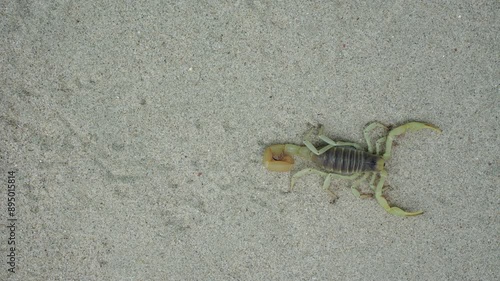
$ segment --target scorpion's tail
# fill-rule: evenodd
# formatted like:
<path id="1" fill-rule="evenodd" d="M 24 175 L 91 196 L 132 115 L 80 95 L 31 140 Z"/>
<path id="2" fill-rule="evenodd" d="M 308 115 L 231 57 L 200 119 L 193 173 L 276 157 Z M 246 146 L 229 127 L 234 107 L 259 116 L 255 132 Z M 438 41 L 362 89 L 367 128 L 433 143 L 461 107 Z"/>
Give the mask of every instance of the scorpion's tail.
<path id="1" fill-rule="evenodd" d="M 271 171 L 286 172 L 292 170 L 294 164 L 294 160 L 292 156 L 297 156 L 307 160 L 311 159 L 312 155 L 311 151 L 305 146 L 300 146 L 292 144 L 277 144 L 269 146 L 265 149 L 263 157 L 263 162 L 266 168 Z"/>
<path id="2" fill-rule="evenodd" d="M 294 160 L 292 156 L 287 154 L 285 151 L 286 144 L 275 144 L 277 145 L 272 145 L 266 148 L 263 155 L 263 163 L 266 168 L 271 171 L 283 172 L 287 172 L 292 170 L 294 164 Z"/>

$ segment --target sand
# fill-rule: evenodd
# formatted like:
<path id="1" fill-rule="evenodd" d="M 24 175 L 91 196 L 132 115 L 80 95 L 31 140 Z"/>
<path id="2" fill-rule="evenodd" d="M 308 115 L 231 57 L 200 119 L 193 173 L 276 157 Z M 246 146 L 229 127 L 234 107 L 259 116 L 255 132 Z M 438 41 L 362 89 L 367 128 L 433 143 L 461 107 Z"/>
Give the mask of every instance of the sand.
<path id="1" fill-rule="evenodd" d="M 374 1 L 369 3 L 346 1 L 234 1 L 202 3 L 195 1 L 118 1 L 111 3 L 72 1 L 4 1 L 1 5 L 0 175 L 2 179 L 0 225 L 1 280 L 500 280 L 499 161 L 500 98 L 499 91 L 499 1 L 426 1 L 422 2 Z M 366 148 L 361 129 L 374 120 L 391 126 L 415 120 L 435 124 L 444 131 L 440 134 L 430 130 L 409 132 L 399 138 L 387 166 L 389 187 L 385 193 L 390 203 L 410 211 L 425 210 L 423 215 L 405 219 L 387 214 L 374 200 L 352 197 L 349 181 L 335 180 L 330 187 L 339 197 L 333 205 L 321 187 L 323 179 L 315 174 L 300 178 L 293 192 L 287 192 L 292 174 L 310 164 L 299 159 L 292 173 L 267 172 L 260 161 L 265 147 L 276 143 L 300 144 L 309 128 L 322 124 L 331 139 L 357 142 Z"/>

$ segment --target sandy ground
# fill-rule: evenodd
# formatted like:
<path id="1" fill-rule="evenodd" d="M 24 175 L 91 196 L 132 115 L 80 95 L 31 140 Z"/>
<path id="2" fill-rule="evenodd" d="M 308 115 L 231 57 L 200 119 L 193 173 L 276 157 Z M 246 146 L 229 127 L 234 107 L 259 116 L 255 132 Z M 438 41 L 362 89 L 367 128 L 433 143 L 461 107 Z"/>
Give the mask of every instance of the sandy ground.
<path id="1" fill-rule="evenodd" d="M 165 3 L 161 1 L 91 1 L 1 1 L 1 101 L 0 105 L 2 181 L 0 223 L 5 226 L 0 232 L 1 280 L 500 280 L 499 80 L 499 1 L 440 1 L 430 2 L 374 1 L 370 4 L 343 1 L 229 1 Z M 340 198 L 330 205 L 328 194 L 321 190 L 323 180 L 314 174 L 300 178 L 294 191 L 288 192 L 291 173 L 269 173 L 260 162 L 264 148 L 273 143 L 301 143 L 307 129 L 322 123 L 332 139 L 355 141 L 365 146 L 361 129 L 374 120 L 395 125 L 414 120 L 430 122 L 443 129 L 442 135 L 428 129 L 401 136 L 387 165 L 390 203 L 408 210 L 424 210 L 422 217 L 402 218 L 389 215 L 374 200 L 354 198 L 346 181 L 334 180 L 331 188 Z M 297 161 L 296 171 L 309 165 L 304 161 Z M 12 171 L 15 188 L 7 186 Z"/>

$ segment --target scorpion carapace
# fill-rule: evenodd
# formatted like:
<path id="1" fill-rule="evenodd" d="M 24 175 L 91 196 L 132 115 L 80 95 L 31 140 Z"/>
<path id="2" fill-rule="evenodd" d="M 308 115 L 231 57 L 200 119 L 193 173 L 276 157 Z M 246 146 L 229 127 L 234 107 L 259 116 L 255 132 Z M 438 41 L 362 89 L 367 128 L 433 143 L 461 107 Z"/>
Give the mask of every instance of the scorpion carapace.
<path id="1" fill-rule="evenodd" d="M 391 156 L 392 146 L 394 138 L 408 131 L 415 131 L 423 129 L 431 129 L 440 133 L 441 129 L 431 124 L 418 122 L 410 122 L 390 130 L 384 125 L 378 122 L 374 122 L 366 126 L 363 132 L 368 147 L 367 151 L 363 150 L 359 144 L 347 142 L 334 141 L 322 134 L 322 126 L 319 131 L 318 138 L 325 142 L 326 146 L 318 150 L 309 140 L 312 129 L 307 135 L 303 146 L 291 144 L 277 144 L 267 147 L 264 152 L 263 161 L 266 168 L 271 171 L 286 172 L 292 170 L 294 165 L 293 156 L 298 156 L 304 159 L 312 161 L 318 165 L 321 170 L 310 168 L 303 169 L 292 176 L 290 187 L 291 189 L 299 177 L 309 174 L 317 174 L 325 177 L 323 188 L 329 191 L 331 179 L 336 178 L 347 179 L 353 181 L 351 188 L 353 194 L 359 197 L 366 197 L 372 195 L 360 193 L 359 185 L 371 175 L 369 183 L 377 201 L 388 213 L 398 216 L 414 216 L 422 214 L 422 211 L 412 212 L 407 212 L 397 207 L 390 207 L 386 199 L 382 194 L 387 172 L 384 167 Z M 377 128 L 382 128 L 388 132 L 386 136 L 380 138 L 376 141 L 375 150 L 370 141 L 370 132 Z M 381 148 L 385 144 L 384 154 L 381 154 Z M 377 185 L 374 182 L 378 179 Z"/>

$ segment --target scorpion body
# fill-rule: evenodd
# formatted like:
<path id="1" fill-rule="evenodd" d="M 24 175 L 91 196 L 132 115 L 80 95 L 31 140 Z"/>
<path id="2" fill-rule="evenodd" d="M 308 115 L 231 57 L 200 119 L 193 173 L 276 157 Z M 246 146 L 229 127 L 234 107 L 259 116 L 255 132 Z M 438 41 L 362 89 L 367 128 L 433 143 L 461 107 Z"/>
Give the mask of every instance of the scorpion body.
<path id="1" fill-rule="evenodd" d="M 293 188 L 295 181 L 300 177 L 309 174 L 317 174 L 326 178 L 322 187 L 328 191 L 332 178 L 348 179 L 353 181 L 351 188 L 353 194 L 359 197 L 373 196 L 366 194 L 361 194 L 358 188 L 361 182 L 371 175 L 370 186 L 378 203 L 389 213 L 398 216 L 414 216 L 422 214 L 422 211 L 412 212 L 407 212 L 397 207 L 390 207 L 386 199 L 382 194 L 387 173 L 385 169 L 385 162 L 391 158 L 392 145 L 394 138 L 408 131 L 414 131 L 426 128 L 441 132 L 439 128 L 431 124 L 416 122 L 407 123 L 390 130 L 381 123 L 373 122 L 364 129 L 364 136 L 368 146 L 368 151 L 363 150 L 359 144 L 347 142 L 334 141 L 322 134 L 322 127 L 317 136 L 327 144 L 318 150 L 308 139 L 312 131 L 308 133 L 303 146 L 291 144 L 277 144 L 267 147 L 264 152 L 263 159 L 264 166 L 271 171 L 286 172 L 293 169 L 294 161 L 293 156 L 298 156 L 306 160 L 311 160 L 322 170 L 307 168 L 295 173 L 292 177 L 290 188 Z M 371 143 L 369 135 L 371 131 L 378 127 L 388 131 L 387 135 L 377 140 L 375 150 Z M 385 145 L 384 154 L 381 153 L 381 145 Z M 375 186 L 376 178 L 378 181 Z"/>
<path id="2" fill-rule="evenodd" d="M 344 175 L 350 175 L 358 173 L 373 172 L 377 172 L 383 169 L 384 165 L 384 161 L 381 156 L 374 155 L 364 151 L 353 148 L 349 146 L 343 146 L 339 147 L 334 147 L 320 155 L 312 155 L 311 160 L 324 170 L 328 172 Z"/>

